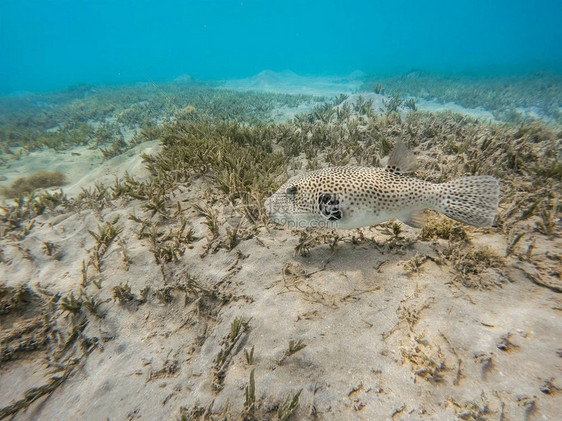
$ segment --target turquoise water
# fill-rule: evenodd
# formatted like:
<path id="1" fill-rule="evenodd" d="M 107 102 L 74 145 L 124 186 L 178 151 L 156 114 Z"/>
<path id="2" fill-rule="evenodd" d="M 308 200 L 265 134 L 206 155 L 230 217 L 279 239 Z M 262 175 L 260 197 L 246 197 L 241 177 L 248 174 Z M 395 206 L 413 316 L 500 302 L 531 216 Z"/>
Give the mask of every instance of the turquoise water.
<path id="1" fill-rule="evenodd" d="M 3 0 L 0 4 L 0 93 L 53 90 L 80 83 L 113 84 L 170 80 L 185 74 L 204 80 L 248 77 L 266 69 L 277 71 L 289 70 L 306 75 L 344 75 L 356 70 L 369 74 L 390 75 L 415 69 L 448 74 L 509 74 L 542 71 L 562 73 L 562 9 L 560 1 L 480 1 L 462 2 L 440 1 L 274 1 L 95 1 L 25 1 Z"/>

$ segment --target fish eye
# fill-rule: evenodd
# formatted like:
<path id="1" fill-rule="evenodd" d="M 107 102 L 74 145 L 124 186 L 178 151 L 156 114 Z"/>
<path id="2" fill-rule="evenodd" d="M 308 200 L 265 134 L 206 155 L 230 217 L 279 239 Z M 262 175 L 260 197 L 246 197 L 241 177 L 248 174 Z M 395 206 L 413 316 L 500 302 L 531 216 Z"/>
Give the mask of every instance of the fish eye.
<path id="1" fill-rule="evenodd" d="M 295 195 L 297 192 L 297 188 L 296 186 L 292 186 L 292 187 L 287 188 L 286 193 L 289 195 Z"/>

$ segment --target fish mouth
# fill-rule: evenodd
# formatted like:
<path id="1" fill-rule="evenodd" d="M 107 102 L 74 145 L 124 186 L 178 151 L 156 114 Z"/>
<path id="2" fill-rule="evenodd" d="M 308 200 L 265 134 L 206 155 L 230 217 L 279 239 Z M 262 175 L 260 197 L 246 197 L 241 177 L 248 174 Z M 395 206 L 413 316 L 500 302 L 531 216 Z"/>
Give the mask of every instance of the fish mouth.
<path id="1" fill-rule="evenodd" d="M 287 218 L 283 217 L 283 216 L 270 211 L 266 211 L 266 215 L 270 221 L 278 225 L 286 225 L 287 223 Z"/>

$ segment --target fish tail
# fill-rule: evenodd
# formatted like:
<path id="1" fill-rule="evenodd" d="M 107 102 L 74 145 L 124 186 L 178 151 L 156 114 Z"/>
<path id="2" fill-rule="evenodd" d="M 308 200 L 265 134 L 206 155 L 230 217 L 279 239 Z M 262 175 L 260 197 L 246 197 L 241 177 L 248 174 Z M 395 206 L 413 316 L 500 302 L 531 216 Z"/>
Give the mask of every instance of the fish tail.
<path id="1" fill-rule="evenodd" d="M 473 176 L 455 179 L 446 183 L 439 184 L 439 191 L 437 196 L 438 204 L 434 209 L 453 219 L 473 226 L 480 227 L 491 226 L 497 213 L 500 189 L 498 180 L 490 176 Z"/>

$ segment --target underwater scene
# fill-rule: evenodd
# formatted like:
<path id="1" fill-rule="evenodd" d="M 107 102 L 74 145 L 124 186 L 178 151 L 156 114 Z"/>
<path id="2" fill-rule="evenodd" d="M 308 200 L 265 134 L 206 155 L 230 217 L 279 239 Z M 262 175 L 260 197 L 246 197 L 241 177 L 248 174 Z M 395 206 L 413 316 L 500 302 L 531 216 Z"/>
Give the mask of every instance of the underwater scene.
<path id="1" fill-rule="evenodd" d="M 558 1 L 430 2 L 201 0 L 183 1 L 2 1 L 0 13 L 0 419 L 27 420 L 559 420 L 562 401 L 562 10 Z"/>

